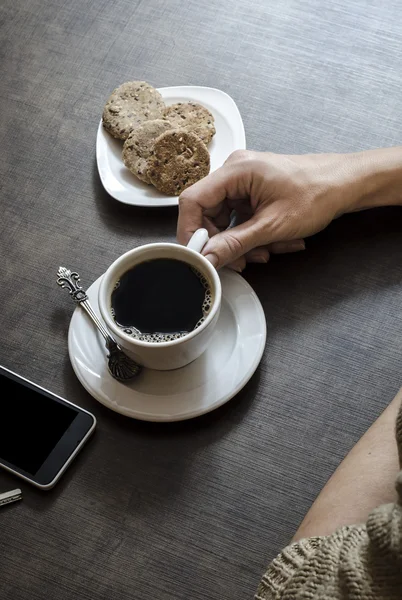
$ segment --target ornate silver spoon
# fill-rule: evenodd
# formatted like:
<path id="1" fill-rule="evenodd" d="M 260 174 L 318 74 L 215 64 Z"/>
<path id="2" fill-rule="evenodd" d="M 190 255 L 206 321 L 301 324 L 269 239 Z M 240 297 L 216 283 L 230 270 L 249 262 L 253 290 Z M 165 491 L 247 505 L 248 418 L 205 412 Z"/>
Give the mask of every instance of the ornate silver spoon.
<path id="1" fill-rule="evenodd" d="M 75 303 L 81 306 L 86 312 L 104 338 L 107 351 L 108 368 L 112 376 L 119 381 L 124 382 L 137 376 L 140 372 L 142 367 L 124 353 L 118 344 L 110 335 L 105 327 L 92 308 L 85 290 L 79 285 L 80 277 L 78 273 L 72 272 L 64 267 L 59 267 L 57 274 L 57 283 L 63 288 L 68 289 L 70 295 Z"/>

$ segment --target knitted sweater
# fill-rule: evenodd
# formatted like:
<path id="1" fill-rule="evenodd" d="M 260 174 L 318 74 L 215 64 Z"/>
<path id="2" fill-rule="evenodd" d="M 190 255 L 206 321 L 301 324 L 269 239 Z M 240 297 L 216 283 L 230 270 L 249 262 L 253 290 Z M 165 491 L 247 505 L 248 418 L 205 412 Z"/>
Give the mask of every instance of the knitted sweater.
<path id="1" fill-rule="evenodd" d="M 396 479 L 396 488 L 399 498 L 397 503 L 380 506 L 371 512 L 366 523 L 362 525 L 345 527 L 328 536 L 301 540 L 285 548 L 271 563 L 261 581 L 256 594 L 256 600 L 402 600 L 402 470 Z M 402 406 L 397 419 L 396 433 L 401 469 L 402 469 Z"/>

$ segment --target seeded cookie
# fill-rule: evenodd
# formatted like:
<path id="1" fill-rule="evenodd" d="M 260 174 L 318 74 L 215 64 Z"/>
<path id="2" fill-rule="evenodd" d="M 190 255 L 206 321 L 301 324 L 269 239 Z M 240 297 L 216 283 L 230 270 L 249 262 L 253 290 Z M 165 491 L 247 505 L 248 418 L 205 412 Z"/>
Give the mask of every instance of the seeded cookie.
<path id="1" fill-rule="evenodd" d="M 132 129 L 148 120 L 159 119 L 163 118 L 164 102 L 159 92 L 146 82 L 141 81 L 125 82 L 113 91 L 104 108 L 102 117 L 104 127 L 113 137 L 126 140 Z"/>
<path id="2" fill-rule="evenodd" d="M 163 133 L 173 128 L 167 120 L 156 119 L 158 120 L 147 121 L 131 132 L 128 138 L 124 141 L 122 156 L 125 166 L 135 175 L 141 180 L 147 183 L 151 183 L 148 174 L 148 160 L 153 150 L 155 139 Z"/>
<path id="3" fill-rule="evenodd" d="M 205 144 L 196 134 L 180 130 L 172 130 L 164 133 L 155 140 L 153 152 L 149 160 L 148 175 L 153 185 L 160 191 L 169 195 L 178 195 L 185 189 L 207 175 L 210 169 L 210 158 L 208 150 Z"/>
<path id="4" fill-rule="evenodd" d="M 209 143 L 216 132 L 213 115 L 202 105 L 192 102 L 187 102 L 183 103 L 179 102 L 165 108 L 164 113 L 165 118 L 170 121 L 173 127 L 183 129 L 188 132 L 192 132 L 199 136 L 205 144 Z"/>

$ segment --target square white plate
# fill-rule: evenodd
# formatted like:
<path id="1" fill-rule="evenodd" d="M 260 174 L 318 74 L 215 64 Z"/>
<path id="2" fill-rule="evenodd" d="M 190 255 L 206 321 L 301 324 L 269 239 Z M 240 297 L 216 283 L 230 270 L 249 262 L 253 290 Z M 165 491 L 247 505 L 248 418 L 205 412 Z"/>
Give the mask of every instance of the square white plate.
<path id="1" fill-rule="evenodd" d="M 245 133 L 242 119 L 239 111 L 233 99 L 223 91 L 213 88 L 191 86 L 159 88 L 159 90 L 167 106 L 178 102 L 193 101 L 198 102 L 210 110 L 215 119 L 216 134 L 209 145 L 211 161 L 211 172 L 220 167 L 235 149 L 246 149 Z M 96 147 L 97 164 L 100 178 L 105 189 L 112 197 L 123 203 L 138 206 L 161 207 L 178 205 L 178 197 L 170 197 L 163 194 L 150 185 L 145 184 L 135 177 L 124 165 L 121 157 L 123 142 L 114 138 L 103 128 L 101 119 L 98 129 Z"/>

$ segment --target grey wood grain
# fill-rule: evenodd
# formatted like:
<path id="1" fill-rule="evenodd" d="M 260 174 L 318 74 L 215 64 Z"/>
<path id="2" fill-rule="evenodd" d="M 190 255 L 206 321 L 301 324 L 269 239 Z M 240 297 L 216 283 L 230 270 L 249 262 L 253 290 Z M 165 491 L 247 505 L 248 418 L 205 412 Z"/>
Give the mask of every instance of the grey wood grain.
<path id="1" fill-rule="evenodd" d="M 97 434 L 57 487 L 47 495 L 22 484 L 25 501 L 0 511 L 0 596 L 2 600 L 157 599 L 225 600 L 252 597 L 263 567 L 290 538 L 313 499 L 335 467 L 396 392 L 401 382 L 402 318 L 401 209 L 351 215 L 310 241 L 304 254 L 275 258 L 268 267 L 252 266 L 245 274 L 263 302 L 268 324 L 267 347 L 259 370 L 246 388 L 224 408 L 193 422 L 163 426 L 133 422 L 111 413 L 86 394 L 74 376 L 68 360 L 66 336 L 72 309 L 69 299 L 54 284 L 59 263 L 78 269 L 86 283 L 96 279 L 119 254 L 140 243 L 174 239 L 177 210 L 144 210 L 121 206 L 103 192 L 95 167 L 95 137 L 102 106 L 111 89 L 127 79 L 145 79 L 158 86 L 192 84 L 220 87 L 234 97 L 244 118 L 248 147 L 278 152 L 343 151 L 401 143 L 401 37 L 402 5 L 396 0 L 381 2 L 330 0 L 243 1 L 115 0 L 4 0 L 1 4 L 0 174 L 2 182 L 0 232 L 1 363 L 96 413 L 99 424 Z M 15 487 L 16 481 L 1 472 L 0 490 Z"/>

